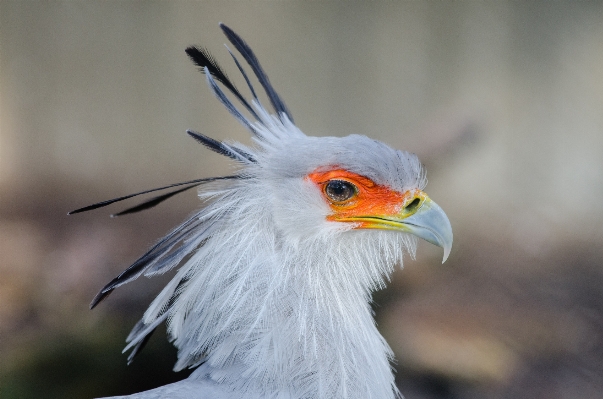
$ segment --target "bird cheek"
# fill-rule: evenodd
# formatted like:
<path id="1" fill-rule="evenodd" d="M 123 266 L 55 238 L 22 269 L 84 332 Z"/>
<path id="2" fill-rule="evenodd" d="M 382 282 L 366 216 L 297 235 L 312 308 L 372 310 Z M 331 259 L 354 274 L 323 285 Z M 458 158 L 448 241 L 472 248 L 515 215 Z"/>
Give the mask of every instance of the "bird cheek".
<path id="1" fill-rule="evenodd" d="M 357 219 L 365 217 L 386 217 L 400 214 L 412 193 L 400 193 L 383 186 L 377 186 L 369 190 L 361 190 L 358 196 L 350 204 L 341 205 L 331 204 L 332 213 L 326 219 L 333 221 L 344 221 L 353 222 L 357 224 L 356 228 L 368 228 L 370 223 Z"/>
<path id="2" fill-rule="evenodd" d="M 284 236 L 296 240 L 300 240 L 306 237 L 316 236 L 324 226 L 326 217 L 331 211 L 327 204 L 323 200 L 321 191 L 311 182 L 301 180 L 288 182 L 276 190 L 280 194 L 273 199 L 274 203 L 272 210 L 276 227 Z"/>

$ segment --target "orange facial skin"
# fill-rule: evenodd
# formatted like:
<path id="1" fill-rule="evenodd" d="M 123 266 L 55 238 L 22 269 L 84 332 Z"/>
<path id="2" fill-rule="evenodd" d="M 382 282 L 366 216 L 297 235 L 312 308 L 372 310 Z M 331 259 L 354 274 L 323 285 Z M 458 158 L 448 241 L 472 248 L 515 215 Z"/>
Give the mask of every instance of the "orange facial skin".
<path id="1" fill-rule="evenodd" d="M 397 192 L 385 186 L 377 184 L 366 177 L 341 169 L 327 170 L 318 170 L 309 174 L 307 178 L 319 187 L 325 199 L 332 209 L 333 213 L 327 216 L 327 220 L 343 222 L 347 221 L 357 223 L 357 228 L 374 228 L 374 222 L 364 221 L 357 219 L 366 217 L 377 218 L 398 215 L 406 205 L 415 199 L 420 190 L 410 190 L 404 193 Z M 325 193 L 326 185 L 333 180 L 347 181 L 357 188 L 357 193 L 347 200 L 339 202 L 334 201 Z"/>

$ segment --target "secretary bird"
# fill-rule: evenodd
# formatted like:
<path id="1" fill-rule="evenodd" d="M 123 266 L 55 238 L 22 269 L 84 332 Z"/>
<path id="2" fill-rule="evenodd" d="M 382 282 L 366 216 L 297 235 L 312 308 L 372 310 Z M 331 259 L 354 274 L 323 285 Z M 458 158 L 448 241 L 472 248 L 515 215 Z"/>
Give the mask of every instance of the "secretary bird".
<path id="1" fill-rule="evenodd" d="M 286 399 L 309 398 L 400 398 L 393 379 L 391 350 L 376 328 L 370 305 L 372 291 L 383 288 L 405 252 L 414 258 L 417 237 L 444 248 L 444 262 L 450 253 L 453 236 L 447 215 L 423 191 L 427 182 L 423 166 L 414 154 L 390 148 L 385 144 L 358 134 L 345 137 L 313 137 L 304 135 L 293 122 L 292 115 L 271 84 L 250 47 L 229 27 L 219 24 L 227 38 L 251 68 L 275 111 L 271 113 L 261 104 L 240 61 L 229 51 L 253 98 L 249 103 L 206 50 L 190 46 L 185 52 L 205 75 L 211 91 L 236 119 L 252 134 L 253 146 L 218 141 L 189 129 L 188 134 L 206 147 L 235 161 L 238 168 L 232 175 L 192 180 L 109 200 L 72 211 L 76 213 L 91 210 L 142 194 L 172 188 L 176 189 L 132 207 L 116 215 L 144 210 L 190 188 L 204 186 L 199 195 L 205 206 L 163 238 L 99 292 L 90 305 L 92 309 L 116 288 L 144 275 L 150 277 L 179 267 L 174 277 L 157 296 L 127 338 L 128 362 L 142 349 L 152 332 L 163 322 L 167 323 L 169 337 L 179 351 L 175 369 L 197 368 L 187 379 L 128 397 L 133 398 L 197 398 L 202 399 L 265 398 Z M 234 105 L 224 88 L 243 106 L 245 114 Z"/>

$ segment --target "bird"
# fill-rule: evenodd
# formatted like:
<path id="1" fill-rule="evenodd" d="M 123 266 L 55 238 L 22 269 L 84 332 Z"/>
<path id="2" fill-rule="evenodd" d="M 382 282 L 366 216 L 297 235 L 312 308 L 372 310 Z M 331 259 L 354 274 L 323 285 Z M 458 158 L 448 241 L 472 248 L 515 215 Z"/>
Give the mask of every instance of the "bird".
<path id="1" fill-rule="evenodd" d="M 92 309 L 115 289 L 142 276 L 153 277 L 175 269 L 173 278 L 164 286 L 127 338 L 128 364 L 140 352 L 156 327 L 166 322 L 168 337 L 179 352 L 174 370 L 195 369 L 185 380 L 121 398 L 141 399 L 164 398 L 212 399 L 255 398 L 295 399 L 302 398 L 390 399 L 402 397 L 394 381 L 393 353 L 376 326 L 371 306 L 372 292 L 385 287 L 393 270 L 408 256 L 414 259 L 418 238 L 443 248 L 443 263 L 449 256 L 454 238 L 448 216 L 424 191 L 427 182 L 425 169 L 415 154 L 397 149 L 363 135 L 353 134 L 343 137 L 315 137 L 304 134 L 295 124 L 293 116 L 273 87 L 251 47 L 227 25 L 219 24 L 228 41 L 245 61 L 263 89 L 272 109 L 264 108 L 245 69 L 235 53 L 226 46 L 252 97 L 246 100 L 208 50 L 191 45 L 185 52 L 203 74 L 212 93 L 252 136 L 249 146 L 233 141 L 219 141 L 190 129 L 186 133 L 205 147 L 234 161 L 235 171 L 230 175 L 196 179 L 119 197 L 74 210 L 70 214 L 88 211 L 144 194 L 173 189 L 114 215 L 143 211 L 196 186 L 203 206 L 159 241 L 97 294 L 90 305 Z"/>

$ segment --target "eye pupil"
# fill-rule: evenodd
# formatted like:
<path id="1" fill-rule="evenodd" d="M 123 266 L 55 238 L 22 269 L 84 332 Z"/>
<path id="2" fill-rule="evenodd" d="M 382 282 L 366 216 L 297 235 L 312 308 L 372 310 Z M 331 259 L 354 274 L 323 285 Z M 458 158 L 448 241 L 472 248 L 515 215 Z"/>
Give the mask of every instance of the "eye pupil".
<path id="1" fill-rule="evenodd" d="M 333 201 L 337 202 L 341 202 L 349 199 L 356 194 L 356 189 L 354 185 L 348 182 L 340 180 L 332 180 L 326 185 L 325 192 L 329 198 Z"/>

